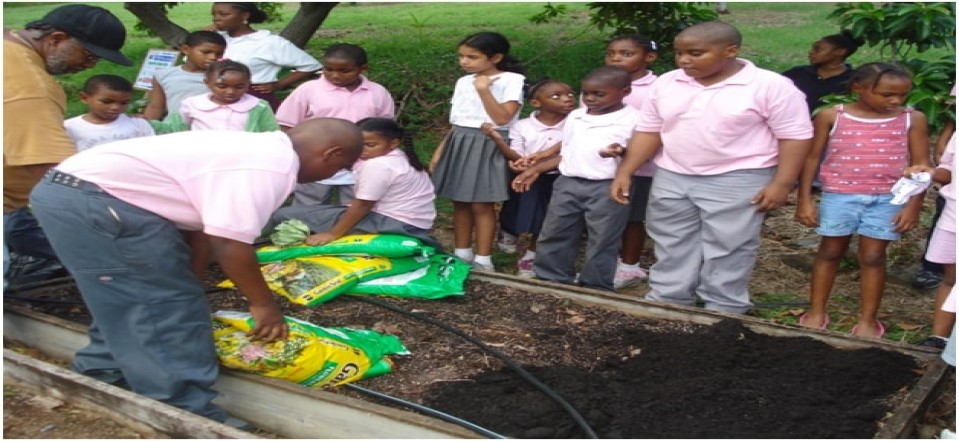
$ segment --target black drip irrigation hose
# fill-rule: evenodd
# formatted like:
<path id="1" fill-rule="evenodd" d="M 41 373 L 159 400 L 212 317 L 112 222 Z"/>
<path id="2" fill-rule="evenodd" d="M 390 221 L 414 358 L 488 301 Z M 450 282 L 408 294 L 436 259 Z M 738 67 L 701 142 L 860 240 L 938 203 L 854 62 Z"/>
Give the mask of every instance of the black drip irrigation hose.
<path id="1" fill-rule="evenodd" d="M 471 430 L 481 435 L 491 439 L 507 439 L 507 437 L 477 425 L 473 423 L 454 416 L 429 407 L 413 402 L 379 392 L 364 388 L 354 384 L 346 384 L 344 387 L 369 396 L 380 399 L 402 406 L 422 412 L 429 415 Z"/>
<path id="2" fill-rule="evenodd" d="M 598 439 L 597 435 L 578 411 L 552 389 L 541 382 L 504 354 L 488 346 L 481 341 L 448 324 L 417 313 L 411 312 L 387 303 L 372 298 L 353 296 L 352 299 L 368 303 L 431 324 L 456 335 L 472 343 L 481 349 L 497 358 L 526 381 L 547 396 L 562 408 L 574 421 L 587 438 Z"/>

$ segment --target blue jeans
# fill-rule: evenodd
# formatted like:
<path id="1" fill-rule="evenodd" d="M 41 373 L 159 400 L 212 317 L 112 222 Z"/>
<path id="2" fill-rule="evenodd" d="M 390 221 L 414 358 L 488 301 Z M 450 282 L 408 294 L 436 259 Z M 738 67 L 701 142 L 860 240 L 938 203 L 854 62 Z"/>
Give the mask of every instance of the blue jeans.
<path id="1" fill-rule="evenodd" d="M 47 176 L 33 189 L 30 199 L 33 210 L 61 261 L 74 277 L 94 320 L 89 330 L 90 344 L 77 352 L 72 366 L 75 371 L 116 385 L 124 380 L 134 392 L 218 421 L 226 419 L 226 413 L 211 402 L 217 394 L 211 388 L 218 375 L 218 363 L 214 347 L 209 307 L 203 287 L 192 272 L 189 262 L 190 250 L 181 233 L 171 222 L 155 214 L 119 200 L 90 184 L 74 188 L 53 182 Z"/>

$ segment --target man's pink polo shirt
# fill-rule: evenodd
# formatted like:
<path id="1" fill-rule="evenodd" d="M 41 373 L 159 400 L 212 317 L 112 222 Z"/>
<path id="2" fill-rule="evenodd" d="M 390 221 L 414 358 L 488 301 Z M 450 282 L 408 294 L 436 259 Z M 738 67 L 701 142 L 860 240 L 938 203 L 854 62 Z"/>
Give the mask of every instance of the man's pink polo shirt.
<path id="1" fill-rule="evenodd" d="M 660 132 L 664 144 L 654 161 L 657 166 L 676 173 L 694 175 L 715 175 L 738 170 L 768 168 L 778 164 L 778 139 L 812 139 L 813 131 L 803 93 L 796 88 L 791 81 L 777 73 L 758 68 L 748 60 L 736 59 L 744 65 L 741 70 L 722 82 L 709 86 L 703 86 L 679 69 L 664 74 L 653 83 L 641 111 L 641 117 L 635 129 L 639 132 Z"/>
<path id="2" fill-rule="evenodd" d="M 210 235 L 251 243 L 257 238 L 273 212 L 278 209 L 294 188 L 299 167 L 299 161 L 288 136 L 279 131 L 259 133 L 209 130 L 183 132 L 151 137 L 134 138 L 106 144 L 78 153 L 59 164 L 56 169 L 97 184 L 108 193 L 119 199 L 168 219 L 180 229 L 194 231 L 201 230 Z"/>
<path id="3" fill-rule="evenodd" d="M 323 77 L 303 83 L 294 90 L 280 105 L 276 113 L 277 122 L 282 126 L 293 127 L 307 119 L 319 117 L 329 117 L 345 119 L 354 122 L 371 117 L 394 118 L 394 100 L 385 87 L 369 80 L 365 76 L 361 76 L 361 84 L 353 91 L 332 84 Z"/>

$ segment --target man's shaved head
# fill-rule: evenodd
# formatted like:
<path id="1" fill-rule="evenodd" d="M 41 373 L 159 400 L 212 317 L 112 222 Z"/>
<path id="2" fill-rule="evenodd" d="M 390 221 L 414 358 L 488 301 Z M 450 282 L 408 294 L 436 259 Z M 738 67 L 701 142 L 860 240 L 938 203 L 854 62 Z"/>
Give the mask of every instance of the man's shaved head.
<path id="1" fill-rule="evenodd" d="M 293 147 L 300 160 L 299 182 L 309 182 L 327 179 L 341 169 L 350 168 L 357 159 L 362 151 L 363 139 L 362 133 L 358 126 L 347 120 L 335 118 L 315 118 L 302 122 L 286 132 L 292 141 Z"/>

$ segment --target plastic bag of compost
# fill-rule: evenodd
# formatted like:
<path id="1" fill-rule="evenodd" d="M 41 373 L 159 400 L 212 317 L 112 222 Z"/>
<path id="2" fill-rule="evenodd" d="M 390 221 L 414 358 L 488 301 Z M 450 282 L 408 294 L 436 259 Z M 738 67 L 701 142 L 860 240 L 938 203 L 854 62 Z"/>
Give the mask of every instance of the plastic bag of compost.
<path id="1" fill-rule="evenodd" d="M 406 257 L 391 259 L 379 257 L 345 256 L 314 256 L 286 260 L 261 266 L 261 271 L 268 287 L 276 293 L 287 298 L 292 302 L 300 305 L 313 306 L 326 302 L 347 291 L 362 280 L 369 280 L 412 271 L 429 265 L 429 259 L 424 257 Z M 236 287 L 230 280 L 219 283 L 218 287 L 229 288 Z"/>
<path id="2" fill-rule="evenodd" d="M 253 341 L 245 334 L 254 327 L 251 314 L 231 311 L 219 311 L 213 314 L 214 343 L 220 363 L 226 367 L 298 383 L 310 387 L 329 388 L 392 372 L 392 363 L 387 355 L 409 355 L 408 351 L 397 337 L 368 330 L 357 330 L 346 328 L 327 328 L 289 317 L 284 317 L 290 329 L 288 339 L 269 342 Z"/>
<path id="3" fill-rule="evenodd" d="M 409 236 L 394 234 L 358 234 L 344 236 L 339 239 L 320 246 L 313 246 L 302 244 L 290 247 L 268 246 L 260 248 L 257 252 L 257 258 L 260 263 L 265 263 L 285 260 L 293 258 L 322 255 L 343 255 L 385 257 L 390 258 L 414 256 L 429 256 L 435 253 L 435 249 L 429 245 L 424 245 L 420 239 Z"/>
<path id="4" fill-rule="evenodd" d="M 457 257 L 443 254 L 437 254 L 430 257 L 429 266 L 410 272 L 361 282 L 351 287 L 348 291 L 348 295 L 383 295 L 414 298 L 434 299 L 465 294 L 464 284 L 470 271 L 470 266 Z"/>

